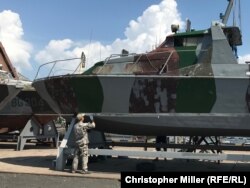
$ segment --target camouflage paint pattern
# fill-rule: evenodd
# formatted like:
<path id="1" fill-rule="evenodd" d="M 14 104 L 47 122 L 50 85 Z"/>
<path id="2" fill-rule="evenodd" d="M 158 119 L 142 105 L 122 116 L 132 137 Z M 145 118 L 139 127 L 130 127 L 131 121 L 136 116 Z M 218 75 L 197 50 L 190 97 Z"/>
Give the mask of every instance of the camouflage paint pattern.
<path id="1" fill-rule="evenodd" d="M 39 93 L 51 106 L 55 110 L 61 114 L 72 114 L 76 112 L 96 113 L 97 128 L 106 132 L 111 132 L 123 134 L 155 135 L 162 133 L 169 135 L 246 135 L 250 135 L 249 95 L 249 78 L 246 74 L 248 66 L 238 64 L 230 45 L 239 45 L 241 42 L 239 29 L 234 27 L 230 28 L 222 28 L 218 25 L 213 25 L 211 29 L 185 33 L 179 33 L 168 36 L 164 42 L 155 50 L 146 54 L 122 55 L 118 58 L 111 58 L 107 61 L 98 63 L 81 75 L 68 75 L 61 77 L 51 77 L 47 79 L 36 80 L 33 84 Z"/>

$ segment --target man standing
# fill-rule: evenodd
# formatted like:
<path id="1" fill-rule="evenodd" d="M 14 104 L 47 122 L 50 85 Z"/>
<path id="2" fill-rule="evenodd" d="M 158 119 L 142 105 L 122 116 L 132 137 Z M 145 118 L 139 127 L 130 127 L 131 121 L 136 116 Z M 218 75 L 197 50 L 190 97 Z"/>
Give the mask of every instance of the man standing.
<path id="1" fill-rule="evenodd" d="M 95 124 L 93 120 L 91 123 L 84 123 L 84 114 L 79 113 L 77 116 L 77 123 L 75 124 L 73 129 L 75 137 L 76 143 L 76 148 L 74 153 L 74 157 L 72 167 L 72 173 L 75 173 L 78 167 L 79 157 L 81 157 L 82 161 L 82 169 L 81 173 L 85 174 L 89 173 L 88 170 L 88 145 L 89 143 L 88 134 L 87 130 L 95 127 Z"/>

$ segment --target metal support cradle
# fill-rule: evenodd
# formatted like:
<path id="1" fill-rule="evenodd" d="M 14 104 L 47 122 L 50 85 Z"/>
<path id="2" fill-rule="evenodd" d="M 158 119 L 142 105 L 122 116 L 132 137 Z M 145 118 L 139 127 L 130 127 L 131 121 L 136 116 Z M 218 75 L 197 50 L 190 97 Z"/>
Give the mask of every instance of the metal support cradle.
<path id="1" fill-rule="evenodd" d="M 40 123 L 32 116 L 29 120 L 24 128 L 18 137 L 17 146 L 16 150 L 18 151 L 23 150 L 27 140 L 30 139 L 48 139 L 52 138 L 53 140 L 54 146 L 57 147 L 58 135 L 54 122 L 52 121 L 45 125 L 40 125 Z"/>
<path id="2" fill-rule="evenodd" d="M 144 151 L 137 149 L 130 150 L 114 149 L 110 149 L 110 146 L 131 147 L 147 147 L 155 148 L 158 145 L 154 143 L 107 143 L 104 138 L 102 138 L 101 134 L 95 134 L 89 143 L 94 142 L 96 146 L 89 149 L 89 155 L 98 156 L 133 157 L 154 158 L 159 157 L 157 158 L 191 159 L 202 160 L 219 161 L 226 160 L 235 161 L 250 162 L 250 155 L 248 154 L 237 153 L 229 154 L 223 153 L 222 150 L 241 151 L 250 151 L 250 147 L 246 146 L 230 146 L 220 145 L 218 138 L 215 138 L 215 141 L 210 144 L 206 143 L 209 141 L 206 139 L 213 139 L 211 138 L 199 137 L 196 143 L 192 144 L 166 144 L 167 148 L 179 148 L 182 150 L 176 151 Z M 73 118 L 65 136 L 58 150 L 56 161 L 56 170 L 62 171 L 65 167 L 66 162 L 69 157 L 73 155 L 74 147 L 72 143 L 74 139 L 71 134 L 72 132 L 75 120 Z M 196 150 L 203 151 L 208 150 L 212 151 L 210 153 L 204 152 L 193 152 Z M 205 145 L 201 145 L 201 141 L 205 141 Z M 161 144 L 161 147 L 165 146 Z M 88 135 L 91 136 L 91 134 Z"/>

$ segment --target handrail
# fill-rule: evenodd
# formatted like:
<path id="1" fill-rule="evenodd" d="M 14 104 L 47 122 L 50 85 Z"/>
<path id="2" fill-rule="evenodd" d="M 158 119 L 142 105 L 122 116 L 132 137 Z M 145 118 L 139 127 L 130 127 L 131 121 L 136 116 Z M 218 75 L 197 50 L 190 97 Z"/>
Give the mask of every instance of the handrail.
<path id="1" fill-rule="evenodd" d="M 119 58 L 122 57 L 127 57 L 132 58 L 134 57 L 132 66 L 127 69 L 126 72 L 121 72 L 122 75 L 124 73 L 133 74 L 135 67 L 139 65 L 138 64 L 139 62 L 143 62 L 145 63 L 149 62 L 150 65 L 154 70 L 151 71 L 156 71 L 161 75 L 166 68 L 167 72 L 169 71 L 169 67 L 168 66 L 171 59 L 174 53 L 187 52 L 192 52 L 197 50 L 172 50 L 170 51 L 166 51 L 156 52 L 158 51 L 153 52 L 136 54 L 134 53 L 123 55 L 125 54 L 112 54 L 104 60 L 104 63 L 98 70 L 95 74 L 107 74 L 102 72 L 102 71 L 109 62 L 113 60 L 118 59 L 118 61 L 114 61 L 114 65 L 117 62 L 119 62 Z M 39 66 L 39 67 L 34 80 L 36 80 L 42 67 L 52 64 L 52 67 L 49 72 L 48 75 L 44 75 L 47 77 L 50 77 L 54 70 L 58 62 L 63 62 L 73 60 L 82 60 L 82 58 L 68 58 L 70 59 L 66 59 L 51 61 Z M 151 58 L 152 55 L 152 58 L 155 54 L 157 58 L 157 54 L 163 54 L 164 58 L 162 59 L 163 56 L 158 56 L 163 60 L 162 65 L 163 65 L 158 72 L 158 68 L 154 66 L 153 61 Z M 75 74 L 83 62 L 81 61 L 75 70 L 71 72 L 70 68 L 69 71 L 70 69 L 70 74 Z M 205 49 L 200 49 L 200 52 L 204 52 L 208 50 Z M 108 74 L 112 74 L 112 71 L 108 73 Z M 124 61 L 125 64 L 128 61 Z M 63 70 L 66 67 L 62 67 Z M 145 56 L 145 61 L 144 59 L 142 60 Z"/>
<path id="2" fill-rule="evenodd" d="M 146 54 L 146 57 L 150 65 L 157 71 L 157 68 L 154 67 L 151 62 L 149 58 L 148 59 L 148 54 Z"/>
<path id="3" fill-rule="evenodd" d="M 156 71 L 157 69 L 157 68 L 153 66 L 151 61 L 150 60 L 148 56 L 150 53 L 143 53 L 141 54 L 140 55 L 138 59 L 137 57 L 136 63 L 135 61 L 134 65 L 130 70 L 132 71 L 136 65 L 144 55 L 145 55 L 148 61 L 152 68 L 153 67 Z M 165 52 L 155 52 L 158 53 L 167 53 Z M 138 53 L 137 55 L 139 55 Z M 151 54 L 152 56 L 152 53 Z"/>
<path id="4" fill-rule="evenodd" d="M 100 68 L 96 74 L 98 74 L 103 68 L 110 60 L 110 59 L 114 57 L 119 57 L 117 58 L 122 57 L 126 57 L 136 55 L 135 53 L 131 53 L 129 54 L 125 54 L 127 55 L 121 54 L 112 54 L 108 57 L 105 59 L 104 64 L 101 68 L 101 70 Z"/>
<path id="5" fill-rule="evenodd" d="M 105 59 L 104 64 L 98 71 L 96 74 L 100 73 L 105 65 L 114 57 L 125 57 L 138 55 L 140 57 L 138 58 L 137 58 L 136 62 L 134 62 L 135 65 L 139 62 L 141 58 L 145 55 L 148 61 L 152 68 L 153 67 L 156 71 L 157 69 L 157 68 L 153 66 L 153 65 L 149 58 L 148 57 L 149 54 L 153 54 L 151 53 L 142 53 L 140 54 L 133 53 L 125 55 L 121 54 L 112 54 L 107 58 Z M 158 53 L 167 53 L 165 52 L 155 52 Z M 130 69 L 133 70 L 134 66 Z"/>
<path id="6" fill-rule="evenodd" d="M 60 62 L 68 61 L 73 60 L 79 60 L 82 58 L 70 58 L 68 59 L 64 59 L 51 61 L 43 64 L 39 66 L 38 70 L 34 79 L 35 81 L 37 79 L 40 69 L 45 66 L 50 64 L 54 64 L 53 65 L 47 77 L 50 77 L 50 75 L 52 72 L 52 71 L 57 63 Z"/>
<path id="7" fill-rule="evenodd" d="M 159 70 L 153 65 L 152 61 L 149 56 L 151 55 L 164 54 L 168 54 L 168 56 L 166 56 L 166 61 L 158 74 L 162 74 L 165 68 L 167 68 L 167 73 L 168 71 L 168 65 L 170 61 L 170 60 L 174 53 L 185 52 L 193 52 L 197 50 L 172 50 L 170 51 L 152 52 L 147 53 L 135 54 L 129 54 L 126 56 L 132 56 L 132 55 L 137 57 L 135 63 L 134 61 L 134 65 L 128 70 L 130 73 L 133 72 L 133 71 L 136 66 L 141 60 L 144 56 L 146 58 L 150 65 L 154 70 Z M 113 54 L 106 58 L 103 66 L 98 70 L 96 74 L 102 74 L 102 71 L 107 63 L 114 57 L 125 57 L 121 54 Z M 208 50 L 205 49 L 200 49 L 200 52 L 204 52 Z"/>
<path id="8" fill-rule="evenodd" d="M 135 65 L 131 68 L 131 72 L 132 71 L 141 58 L 143 55 L 144 54 L 140 54 L 139 58 L 138 58 L 134 64 Z"/>
<path id="9" fill-rule="evenodd" d="M 109 60 L 110 60 L 113 55 L 117 55 L 116 54 L 112 54 L 107 58 L 105 59 L 104 64 L 101 69 L 98 70 L 97 74 L 103 69 L 104 65 L 106 65 Z"/>
<path id="10" fill-rule="evenodd" d="M 159 73 L 161 75 L 166 66 L 167 66 L 167 73 L 168 71 L 168 63 L 170 59 L 173 54 L 174 50 L 173 52 L 172 50 L 169 56 L 164 65 Z"/>

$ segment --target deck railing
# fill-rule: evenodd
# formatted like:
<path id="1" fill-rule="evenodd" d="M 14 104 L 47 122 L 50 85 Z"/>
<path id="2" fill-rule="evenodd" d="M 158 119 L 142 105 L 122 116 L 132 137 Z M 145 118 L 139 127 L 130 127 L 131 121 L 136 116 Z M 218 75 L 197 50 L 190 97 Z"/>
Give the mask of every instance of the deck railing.
<path id="1" fill-rule="evenodd" d="M 104 75 L 109 74 L 130 74 L 139 73 L 137 69 L 140 69 L 142 74 L 143 72 L 144 74 L 143 65 L 145 65 L 149 68 L 145 71 L 154 72 L 160 75 L 169 71 L 169 63 L 173 57 L 174 54 L 179 57 L 179 61 L 186 61 L 182 59 L 180 53 L 191 53 L 196 54 L 196 50 L 171 50 L 173 51 L 153 52 L 138 54 L 133 53 L 129 54 L 113 54 L 104 60 L 104 64 L 97 69 L 94 74 Z M 57 76 L 73 74 L 78 74 L 82 73 L 82 69 L 85 65 L 85 56 L 82 55 L 82 57 L 65 59 L 48 62 L 44 64 L 39 67 L 34 80 L 42 78 L 48 78 L 52 76 Z M 106 71 L 105 67 L 109 70 L 108 66 L 122 66 L 122 63 L 130 63 L 130 66 L 121 68 L 121 71 L 119 72 Z M 160 61 L 161 66 L 156 66 L 154 61 Z M 208 50 L 200 50 L 200 55 L 205 52 Z M 45 67 L 45 72 L 43 75 L 42 70 Z M 59 67 L 58 66 L 59 63 L 61 63 Z M 79 62 L 80 59 L 80 64 Z"/>
<path id="2" fill-rule="evenodd" d="M 80 60 L 83 58 L 70 58 L 68 59 L 57 60 L 45 63 L 40 66 L 39 67 L 34 80 L 38 79 L 41 77 L 48 77 L 46 78 L 53 76 L 60 75 L 71 74 L 75 74 L 80 68 L 83 64 L 82 60 L 79 64 L 79 61 L 72 62 L 75 60 Z M 42 69 L 43 68 L 47 68 L 49 67 L 49 73 L 44 75 L 41 73 Z M 59 67 L 60 68 L 56 68 L 57 65 L 63 62 L 69 62 L 72 64 L 66 66 L 65 64 L 61 64 L 64 65 Z M 62 74 L 58 74 L 58 72 L 62 72 Z M 69 67 L 68 66 L 73 68 L 66 68 L 64 67 Z M 48 69 L 46 71 L 47 73 Z M 74 66 L 73 64 L 74 62 Z"/>

